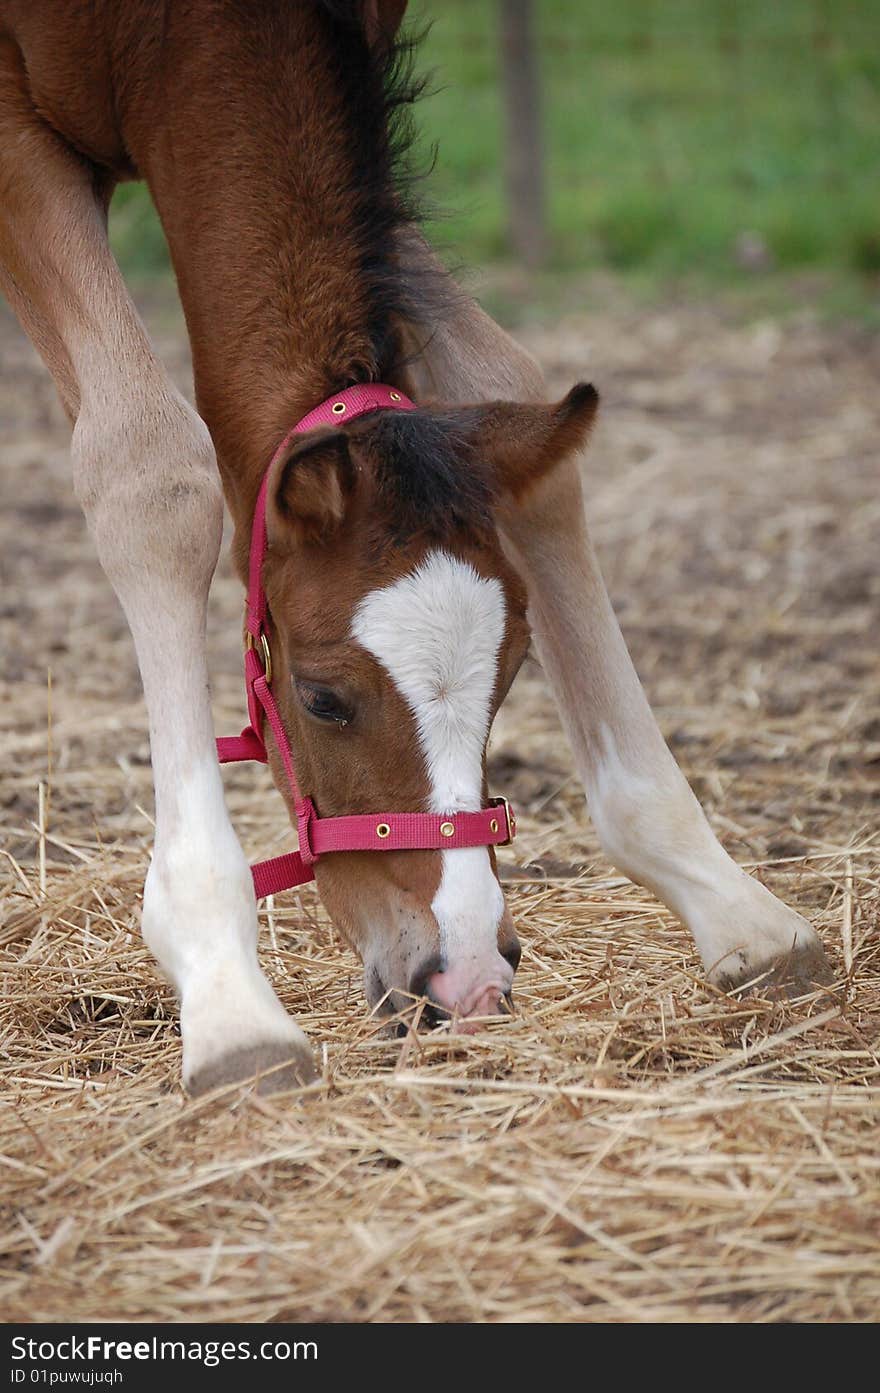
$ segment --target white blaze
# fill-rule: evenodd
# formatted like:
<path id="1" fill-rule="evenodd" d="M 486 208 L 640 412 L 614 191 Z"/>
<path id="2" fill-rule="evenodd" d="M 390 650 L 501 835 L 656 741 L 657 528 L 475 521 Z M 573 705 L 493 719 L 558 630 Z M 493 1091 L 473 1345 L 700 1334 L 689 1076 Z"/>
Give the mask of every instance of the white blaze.
<path id="1" fill-rule="evenodd" d="M 352 636 L 383 665 L 414 714 L 430 782 L 430 810 L 440 813 L 479 810 L 482 792 L 482 755 L 488 733 L 491 705 L 506 615 L 503 589 L 496 579 L 483 579 L 470 564 L 439 550 L 431 553 L 413 572 L 390 585 L 366 595 L 353 618 Z M 481 955 L 496 945 L 497 928 L 503 909 L 503 898 L 485 847 L 443 851 L 441 881 L 431 907 L 441 931 L 441 950 L 449 961 Z"/>

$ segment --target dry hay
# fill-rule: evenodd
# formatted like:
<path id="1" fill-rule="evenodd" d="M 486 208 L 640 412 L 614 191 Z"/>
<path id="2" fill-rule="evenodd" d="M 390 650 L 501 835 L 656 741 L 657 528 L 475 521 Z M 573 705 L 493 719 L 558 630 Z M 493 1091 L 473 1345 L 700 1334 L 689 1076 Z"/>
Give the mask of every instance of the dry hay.
<path id="1" fill-rule="evenodd" d="M 309 890 L 263 913 L 262 959 L 283 1001 L 308 1030 L 322 1064 L 322 1081 L 299 1098 L 259 1099 L 244 1091 L 189 1103 L 178 1088 L 179 1042 L 173 997 L 138 938 L 138 900 L 149 845 L 151 801 L 145 721 L 128 637 L 71 497 L 65 428 L 46 379 L 8 320 L 0 320 L 4 587 L 0 623 L 3 646 L 2 1039 L 0 1310 L 5 1319 L 712 1320 L 873 1320 L 880 1296 L 878 1209 L 878 859 L 875 826 L 880 760 L 876 553 L 877 344 L 852 332 L 799 324 L 742 326 L 712 307 L 649 312 L 622 305 L 530 337 L 560 389 L 593 365 L 608 407 L 591 459 L 590 511 L 615 600 L 662 725 L 727 847 L 816 922 L 838 971 L 834 989 L 794 1003 L 721 997 L 704 984 L 687 934 L 651 896 L 614 875 L 599 855 L 537 665 L 530 662 L 502 716 L 493 745 L 493 781 L 518 801 L 522 835 L 503 863 L 524 949 L 515 1018 L 464 1041 L 438 1034 L 387 1041 L 365 1015 L 356 958 L 337 940 Z M 236 638 L 241 595 L 225 566 L 214 588 L 211 636 L 218 729 L 234 731 L 242 715 Z M 224 774 L 247 851 L 265 854 L 288 838 L 264 770 Z M 162 351 L 182 380 L 187 372 L 177 321 L 158 315 Z"/>

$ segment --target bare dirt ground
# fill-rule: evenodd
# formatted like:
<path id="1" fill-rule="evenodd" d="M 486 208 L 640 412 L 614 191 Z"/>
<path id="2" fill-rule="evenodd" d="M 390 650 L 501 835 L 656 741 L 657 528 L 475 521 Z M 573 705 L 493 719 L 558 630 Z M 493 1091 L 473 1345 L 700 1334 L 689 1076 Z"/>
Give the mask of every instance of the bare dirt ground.
<path id="1" fill-rule="evenodd" d="M 366 1016 L 356 958 L 335 936 L 311 891 L 284 897 L 263 917 L 262 959 L 284 1002 L 311 1034 L 323 1080 L 303 1095 L 265 1101 L 245 1091 L 192 1103 L 181 1092 L 175 1000 L 139 941 L 139 896 L 150 844 L 151 792 L 146 723 L 131 643 L 71 493 L 67 428 L 48 378 L 8 313 L 0 311 L 1 660 L 0 955 L 4 980 L 0 1042 L 0 1316 L 7 1320 L 874 1320 L 880 1303 L 878 802 L 880 798 L 879 342 L 864 331 L 798 319 L 744 324 L 717 305 L 673 305 L 661 310 L 620 303 L 524 334 L 560 391 L 587 374 L 603 389 L 604 417 L 590 456 L 587 487 L 593 529 L 617 610 L 660 723 L 726 847 L 817 923 L 838 974 L 834 988 L 795 1002 L 720 997 L 705 984 L 689 938 L 669 913 L 602 861 L 539 665 L 530 659 L 498 723 L 492 746 L 492 779 L 519 807 L 521 835 L 502 860 L 524 948 L 515 1019 L 463 1041 L 442 1034 L 388 1042 Z M 213 591 L 210 642 L 218 731 L 241 728 L 240 589 L 224 559 Z M 249 854 L 269 854 L 290 837 L 264 770 L 227 771 L 230 806 Z M 185 342 L 173 311 L 150 307 L 158 345 L 179 381 L 189 380 Z"/>

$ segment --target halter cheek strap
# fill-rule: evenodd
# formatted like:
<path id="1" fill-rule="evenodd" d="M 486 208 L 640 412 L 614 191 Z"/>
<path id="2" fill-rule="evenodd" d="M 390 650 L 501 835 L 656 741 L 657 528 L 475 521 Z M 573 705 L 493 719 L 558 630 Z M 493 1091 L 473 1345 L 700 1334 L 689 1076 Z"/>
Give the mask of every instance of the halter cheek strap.
<path id="1" fill-rule="evenodd" d="M 255 894 L 258 898 L 314 880 L 314 863 L 319 856 L 344 851 L 448 850 L 483 845 L 507 845 L 516 834 L 515 816 L 506 799 L 493 799 L 481 811 L 444 814 L 414 812 L 362 814 L 320 818 L 310 798 L 301 796 L 289 741 L 271 689 L 272 673 L 271 653 L 266 628 L 267 602 L 261 574 L 267 548 L 266 509 L 268 482 L 272 467 L 298 434 L 325 424 L 339 424 L 378 409 L 414 410 L 414 404 L 399 391 L 380 384 L 353 386 L 328 399 L 300 420 L 279 445 L 264 476 L 257 499 L 251 537 L 244 662 L 249 724 L 239 736 L 217 739 L 219 763 L 249 761 L 268 762 L 264 733 L 267 720 L 283 765 L 296 816 L 300 850 L 252 866 Z"/>

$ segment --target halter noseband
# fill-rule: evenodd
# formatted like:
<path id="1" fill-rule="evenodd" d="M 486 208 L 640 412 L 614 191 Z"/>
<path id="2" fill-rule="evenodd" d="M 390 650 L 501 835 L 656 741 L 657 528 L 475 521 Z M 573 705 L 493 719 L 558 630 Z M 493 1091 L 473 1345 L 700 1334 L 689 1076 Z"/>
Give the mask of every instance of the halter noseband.
<path id="1" fill-rule="evenodd" d="M 283 764 L 296 815 L 300 850 L 251 866 L 257 899 L 314 880 L 314 864 L 319 856 L 339 851 L 392 851 L 410 849 L 452 849 L 488 845 L 507 845 L 516 834 L 515 816 L 506 798 L 490 799 L 489 806 L 476 812 L 461 811 L 447 814 L 408 812 L 319 817 L 310 798 L 303 798 L 298 785 L 290 745 L 271 688 L 272 672 L 270 646 L 266 630 L 267 602 L 262 580 L 262 568 L 267 549 L 266 508 L 268 482 L 272 467 L 296 435 L 324 424 L 340 423 L 379 409 L 414 410 L 414 404 L 399 391 L 380 384 L 353 386 L 328 399 L 302 418 L 278 446 L 263 479 L 256 503 L 250 549 L 245 646 L 245 676 L 249 723 L 240 736 L 217 739 L 219 763 L 248 761 L 268 762 L 263 729 L 267 719 Z"/>

